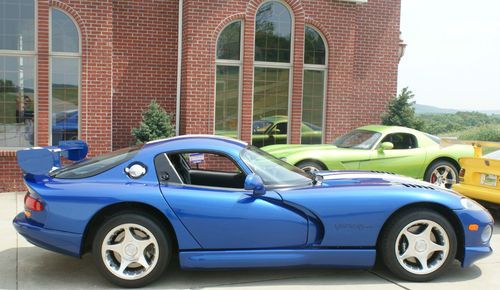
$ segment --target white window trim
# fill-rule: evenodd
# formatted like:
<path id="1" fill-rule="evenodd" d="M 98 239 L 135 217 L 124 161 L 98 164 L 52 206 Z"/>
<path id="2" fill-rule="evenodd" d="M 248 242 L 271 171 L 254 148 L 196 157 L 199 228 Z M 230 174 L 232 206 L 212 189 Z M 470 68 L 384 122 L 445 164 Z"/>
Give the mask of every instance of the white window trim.
<path id="1" fill-rule="evenodd" d="M 303 75 L 302 86 L 304 86 L 304 76 L 306 70 L 323 71 L 324 72 L 323 77 L 323 105 L 322 128 L 322 139 L 321 143 L 324 144 L 326 139 L 326 120 L 327 106 L 328 70 L 329 48 L 326 40 L 323 34 L 315 27 L 311 25 L 306 24 L 305 29 L 308 27 L 312 29 L 318 33 L 322 39 L 325 49 L 325 64 L 321 65 L 315 64 L 308 64 L 304 63 L 303 68 Z M 302 91 L 301 108 L 303 105 L 304 87 L 302 87 Z M 302 144 L 302 133 L 300 129 L 300 141 Z M 301 118 L 301 125 L 302 123 L 303 113 L 303 109 L 302 107 Z M 304 46 L 305 44 L 305 32 L 304 34 Z M 305 46 L 304 48 L 304 55 L 305 53 Z"/>
<path id="2" fill-rule="evenodd" d="M 212 131 L 215 136 L 215 132 L 216 134 L 215 123 L 216 106 L 217 96 L 217 68 L 220 64 L 220 66 L 231 66 L 238 67 L 239 73 L 238 78 L 238 105 L 237 128 L 237 138 L 241 140 L 241 125 L 242 103 L 242 89 L 243 73 L 242 69 L 243 59 L 244 24 L 244 21 L 241 19 L 237 19 L 226 24 L 219 32 L 216 39 L 215 46 L 216 46 L 215 51 L 214 91 L 213 112 L 213 122 Z M 222 59 L 217 59 L 217 45 L 219 38 L 221 34 L 227 27 L 236 22 L 240 22 L 240 54 L 238 60 Z"/>
<path id="3" fill-rule="evenodd" d="M 38 57 L 37 59 L 38 51 L 38 0 L 33 0 L 34 10 L 34 50 L 30 51 L 22 50 L 4 50 L 0 49 L 0 56 L 12 56 L 16 57 L 25 56 L 33 57 L 34 65 L 33 69 L 34 93 L 34 97 L 33 102 L 34 102 L 33 133 L 33 146 L 37 146 L 38 142 L 37 134 L 38 130 L 38 73 Z M 0 150 L 5 151 L 13 151 L 25 148 L 24 147 L 18 146 L 12 147 L 0 146 Z"/>
<path id="4" fill-rule="evenodd" d="M 78 24 L 75 20 L 70 14 L 63 10 L 55 7 L 49 7 L 49 20 L 48 24 L 49 34 L 49 76 L 48 74 L 49 82 L 49 86 L 48 119 L 48 134 L 49 145 L 53 145 L 52 142 L 52 94 L 52 60 L 55 58 L 79 59 L 78 72 L 78 139 L 82 138 L 81 137 L 82 131 L 82 100 L 81 99 L 82 91 L 82 36 L 80 28 Z M 79 41 L 78 53 L 70 52 L 52 52 L 52 11 L 56 9 L 68 16 L 75 26 L 77 30 Z"/>
<path id="5" fill-rule="evenodd" d="M 256 12 L 255 17 L 262 5 L 269 2 L 276 2 L 282 4 L 286 8 L 287 8 L 290 15 L 291 20 L 290 24 L 291 28 L 290 49 L 290 61 L 286 63 L 284 62 L 275 62 L 255 61 L 255 47 L 256 25 L 255 26 L 256 18 L 253 19 L 254 25 L 253 52 L 252 58 L 254 63 L 253 65 L 252 80 L 252 91 L 251 114 L 251 118 L 250 118 L 252 127 L 253 129 L 254 103 L 254 97 L 255 75 L 255 68 L 270 68 L 287 69 L 289 70 L 288 91 L 288 102 L 287 125 L 287 144 L 290 144 L 291 140 L 290 127 L 292 117 L 290 112 L 291 112 L 292 99 L 293 93 L 292 91 L 293 87 L 293 76 L 294 72 L 293 68 L 294 62 L 295 29 L 295 16 L 293 10 L 289 4 L 283 1 L 279 0 L 266 0 L 259 4 L 260 5 L 256 8 Z M 251 141 L 253 138 L 253 131 L 251 134 Z"/>

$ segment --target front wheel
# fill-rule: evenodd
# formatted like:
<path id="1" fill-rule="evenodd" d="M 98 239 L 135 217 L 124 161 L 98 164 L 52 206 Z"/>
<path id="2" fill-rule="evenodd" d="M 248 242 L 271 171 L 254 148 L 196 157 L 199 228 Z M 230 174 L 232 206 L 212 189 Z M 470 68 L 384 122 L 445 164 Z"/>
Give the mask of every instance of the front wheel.
<path id="1" fill-rule="evenodd" d="M 307 172 L 315 172 L 323 170 L 326 170 L 323 165 L 316 161 L 304 161 L 300 162 L 295 166 Z"/>
<path id="2" fill-rule="evenodd" d="M 115 216 L 108 220 L 98 229 L 93 242 L 93 254 L 97 267 L 104 276 L 111 282 L 122 287 L 141 287 L 150 283 L 159 278 L 166 268 L 170 259 L 171 253 L 171 243 L 162 229 L 159 223 L 154 219 L 138 213 L 124 213 Z"/>
<path id="3" fill-rule="evenodd" d="M 432 280 L 443 272 L 453 261 L 455 257 L 457 249 L 457 241 L 455 231 L 449 222 L 441 215 L 434 211 L 422 208 L 419 208 L 404 212 L 389 221 L 381 235 L 382 239 L 379 245 L 379 249 L 384 263 L 390 271 L 401 278 L 412 281 L 420 282 Z"/>
<path id="4" fill-rule="evenodd" d="M 452 185 L 458 182 L 458 170 L 455 165 L 448 161 L 442 160 L 434 162 L 427 168 L 424 178 L 424 180 L 437 186 L 449 189 L 453 186 Z"/>

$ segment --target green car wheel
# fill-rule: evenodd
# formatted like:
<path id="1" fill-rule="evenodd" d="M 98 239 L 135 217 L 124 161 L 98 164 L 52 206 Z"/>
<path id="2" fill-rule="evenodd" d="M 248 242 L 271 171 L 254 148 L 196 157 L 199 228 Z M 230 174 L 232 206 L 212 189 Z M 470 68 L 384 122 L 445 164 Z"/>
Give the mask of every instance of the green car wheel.
<path id="1" fill-rule="evenodd" d="M 315 161 L 305 161 L 298 163 L 296 166 L 301 169 L 305 171 L 314 172 L 319 171 L 326 170 L 325 166 L 319 162 Z"/>

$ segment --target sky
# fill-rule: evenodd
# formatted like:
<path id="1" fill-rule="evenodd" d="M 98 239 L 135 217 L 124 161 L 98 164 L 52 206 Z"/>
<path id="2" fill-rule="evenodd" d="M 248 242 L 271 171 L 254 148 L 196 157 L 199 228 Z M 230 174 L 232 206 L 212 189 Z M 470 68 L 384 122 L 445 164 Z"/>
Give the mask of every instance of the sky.
<path id="1" fill-rule="evenodd" d="M 401 27 L 402 37 L 407 45 L 406 51 L 399 65 L 398 90 L 407 87 L 415 93 L 415 101 L 419 104 L 462 110 L 500 110 L 500 0 L 402 0 Z"/>

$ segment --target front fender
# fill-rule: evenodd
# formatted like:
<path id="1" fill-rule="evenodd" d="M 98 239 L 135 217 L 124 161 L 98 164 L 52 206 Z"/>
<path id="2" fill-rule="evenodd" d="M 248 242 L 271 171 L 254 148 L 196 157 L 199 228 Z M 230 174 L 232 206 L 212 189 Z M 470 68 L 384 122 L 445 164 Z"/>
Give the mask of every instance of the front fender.
<path id="1" fill-rule="evenodd" d="M 306 208 L 319 217 L 321 224 L 317 228 L 324 228 L 324 236 L 317 246 L 324 247 L 376 247 L 378 236 L 383 226 L 393 213 L 406 206 L 421 203 L 433 203 L 454 210 L 462 209 L 459 196 L 452 193 L 436 191 L 428 189 L 410 188 L 392 185 L 363 186 L 358 187 L 351 184 L 346 184 L 333 187 L 319 188 L 315 187 L 293 190 L 283 190 L 279 192 L 286 201 Z"/>

